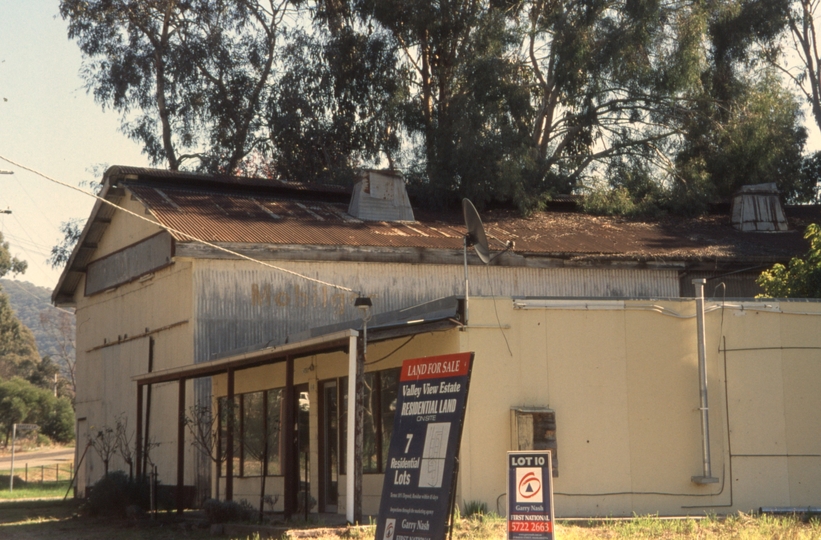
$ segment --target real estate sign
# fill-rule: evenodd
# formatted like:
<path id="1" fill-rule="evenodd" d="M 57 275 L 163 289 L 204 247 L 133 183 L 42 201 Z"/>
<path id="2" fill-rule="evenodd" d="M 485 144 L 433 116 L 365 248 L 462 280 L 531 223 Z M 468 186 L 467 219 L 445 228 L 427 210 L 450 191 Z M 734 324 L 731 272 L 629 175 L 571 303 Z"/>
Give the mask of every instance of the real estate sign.
<path id="1" fill-rule="evenodd" d="M 510 451 L 508 455 L 508 484 L 507 539 L 512 540 L 553 540 L 553 506 L 552 461 L 550 451 Z"/>
<path id="2" fill-rule="evenodd" d="M 473 358 L 473 353 L 454 354 L 407 360 L 402 365 L 393 431 L 387 460 L 376 535 L 379 540 L 423 540 L 444 538 L 454 490 L 455 463 L 459 448 Z"/>

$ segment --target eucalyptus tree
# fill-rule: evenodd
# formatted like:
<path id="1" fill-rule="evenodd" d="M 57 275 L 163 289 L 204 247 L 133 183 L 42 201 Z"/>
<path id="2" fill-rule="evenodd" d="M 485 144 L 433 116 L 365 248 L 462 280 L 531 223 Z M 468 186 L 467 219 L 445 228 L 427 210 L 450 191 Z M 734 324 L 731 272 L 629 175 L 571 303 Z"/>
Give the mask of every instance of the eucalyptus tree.
<path id="1" fill-rule="evenodd" d="M 444 203 L 458 195 L 470 196 L 480 204 L 494 198 L 510 199 L 511 188 L 503 182 L 506 176 L 503 172 L 523 142 L 521 122 L 530 106 L 521 66 L 516 63 L 511 48 L 513 35 L 504 11 L 485 1 L 453 0 L 432 3 L 421 0 L 356 0 L 351 3 L 353 11 L 364 24 L 387 32 L 394 45 L 403 78 L 402 83 L 407 96 L 403 105 L 402 126 L 410 144 L 417 152 L 417 169 L 410 174 L 417 192 L 425 190 L 427 204 Z"/>
<path id="2" fill-rule="evenodd" d="M 131 138 L 141 143 L 144 151 L 155 164 L 165 163 L 174 171 L 193 158 L 200 170 L 232 172 L 250 152 L 267 144 L 264 107 L 268 103 L 275 71 L 275 61 L 283 22 L 291 13 L 292 5 L 286 0 L 60 0 L 60 13 L 68 22 L 68 37 L 76 40 L 84 56 L 82 72 L 87 88 L 101 105 L 118 111 L 122 117 L 122 129 Z"/>
<path id="3" fill-rule="evenodd" d="M 816 126 L 821 130 L 821 49 L 819 42 L 819 30 L 816 20 L 820 14 L 818 2 L 813 0 L 788 0 L 789 8 L 786 14 L 787 30 L 780 41 L 764 41 L 763 46 L 765 57 L 774 67 L 778 68 L 787 79 L 792 81 L 809 106 Z"/>
<path id="4" fill-rule="evenodd" d="M 289 44 L 283 50 L 281 57 L 282 71 L 276 84 L 269 110 L 268 125 L 271 141 L 271 160 L 279 177 L 288 180 L 344 184 L 351 183 L 354 169 L 365 164 L 380 165 L 382 158 L 386 158 L 388 168 L 395 168 L 400 147 L 400 106 L 404 99 L 400 72 L 393 49 L 383 33 L 366 31 L 350 18 L 327 19 L 321 12 L 315 19 L 316 26 L 310 31 L 295 29 L 289 36 Z"/>
<path id="5" fill-rule="evenodd" d="M 801 104 L 777 74 L 772 63 L 762 62 L 760 52 L 771 60 L 791 17 L 791 0 L 726 0 L 713 4 L 705 13 L 706 59 L 701 78 L 701 89 L 682 125 L 684 135 L 676 160 L 676 199 L 694 209 L 708 201 L 726 200 L 743 184 L 774 182 L 788 201 L 807 201 L 813 197 L 815 180 L 802 156 L 807 135 L 802 123 Z"/>
<path id="6" fill-rule="evenodd" d="M 654 158 L 671 137 L 678 134 L 681 109 L 700 80 L 705 26 L 702 5 L 660 0 L 457 0 L 435 3 L 421 1 L 361 0 L 353 3 L 362 20 L 374 21 L 390 32 L 410 75 L 406 83 L 411 95 L 405 128 L 422 139 L 423 183 L 431 190 L 471 197 L 479 204 L 501 199 L 515 202 L 523 211 L 538 205 L 547 193 L 571 193 L 592 170 L 618 156 L 634 154 Z"/>

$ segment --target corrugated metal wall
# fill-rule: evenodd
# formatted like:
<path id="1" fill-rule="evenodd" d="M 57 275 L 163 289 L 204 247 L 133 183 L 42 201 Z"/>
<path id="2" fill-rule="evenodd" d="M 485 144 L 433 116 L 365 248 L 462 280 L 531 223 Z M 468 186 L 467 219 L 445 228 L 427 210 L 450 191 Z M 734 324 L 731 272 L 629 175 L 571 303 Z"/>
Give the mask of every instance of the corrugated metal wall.
<path id="1" fill-rule="evenodd" d="M 196 260 L 194 272 L 194 296 L 196 304 L 195 357 L 197 362 L 207 361 L 217 354 L 256 344 L 279 343 L 288 335 L 315 327 L 359 318 L 351 294 L 245 261 Z M 677 270 L 553 268 L 544 269 L 478 266 L 470 266 L 470 295 L 612 297 L 678 297 L 679 280 Z M 314 278 L 348 287 L 372 298 L 376 313 L 401 309 L 441 297 L 464 294 L 464 267 L 453 265 L 422 265 L 334 262 L 280 262 L 279 266 Z"/>
<path id="2" fill-rule="evenodd" d="M 764 268 L 757 272 L 745 272 L 715 277 L 716 272 L 688 272 L 681 277 L 680 284 L 680 297 L 695 297 L 695 290 L 692 279 L 708 279 L 704 293 L 706 297 L 717 298 L 752 298 L 764 292 L 755 282 Z M 723 282 L 724 287 L 720 286 Z"/>

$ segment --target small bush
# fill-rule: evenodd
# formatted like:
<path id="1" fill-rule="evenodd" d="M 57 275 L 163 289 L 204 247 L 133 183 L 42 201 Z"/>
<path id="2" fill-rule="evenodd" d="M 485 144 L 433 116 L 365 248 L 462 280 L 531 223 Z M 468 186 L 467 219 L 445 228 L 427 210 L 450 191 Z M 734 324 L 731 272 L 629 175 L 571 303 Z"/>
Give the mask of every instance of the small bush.
<path id="1" fill-rule="evenodd" d="M 93 485 L 90 492 L 85 508 L 89 515 L 109 517 L 127 517 L 127 507 L 138 506 L 144 509 L 148 509 L 150 505 L 149 483 L 145 481 L 141 482 L 130 480 L 127 474 L 121 471 L 114 471 Z"/>
<path id="2" fill-rule="evenodd" d="M 466 501 L 464 504 L 464 509 L 463 516 L 466 518 L 470 518 L 474 516 L 482 516 L 487 514 L 487 504 L 483 502 L 473 500 L 475 501 Z"/>
<path id="3" fill-rule="evenodd" d="M 308 510 L 309 512 L 316 506 L 317 502 L 315 498 L 309 494 L 303 491 L 300 491 L 297 496 L 298 505 L 297 510 L 297 514 L 305 514 L 305 504 L 306 496 L 307 494 L 308 506 Z"/>
<path id="4" fill-rule="evenodd" d="M 233 522 L 251 521 L 256 514 L 255 510 L 245 499 L 238 503 L 234 501 L 221 501 L 214 499 L 207 499 L 203 505 L 203 509 L 210 524 L 219 524 Z"/>

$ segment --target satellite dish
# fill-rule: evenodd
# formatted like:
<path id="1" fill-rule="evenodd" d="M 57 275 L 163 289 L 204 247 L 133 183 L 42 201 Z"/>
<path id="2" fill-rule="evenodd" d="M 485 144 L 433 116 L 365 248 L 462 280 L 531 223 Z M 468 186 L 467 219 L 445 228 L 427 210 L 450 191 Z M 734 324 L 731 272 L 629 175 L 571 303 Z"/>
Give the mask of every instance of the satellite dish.
<path id="1" fill-rule="evenodd" d="M 468 232 L 467 239 L 467 245 L 472 245 L 482 262 L 487 264 L 491 261 L 490 256 L 488 242 L 479 214 L 470 200 L 464 198 L 462 202 L 463 211 L 466 227 Z"/>
<path id="2" fill-rule="evenodd" d="M 465 198 L 462 202 L 463 211 L 467 232 L 463 240 L 464 246 L 465 295 L 463 328 L 467 328 L 468 319 L 469 289 L 469 282 L 467 256 L 467 250 L 468 246 L 473 246 L 477 254 L 484 264 L 488 264 L 493 259 L 513 248 L 514 244 L 512 240 L 508 241 L 504 250 L 497 253 L 492 259 L 490 256 L 488 241 L 479 215 L 471 201 Z"/>

